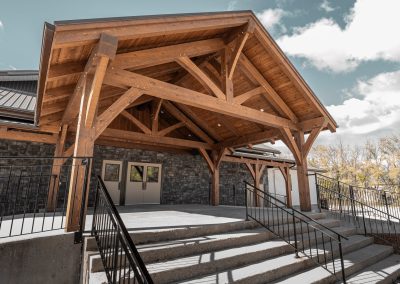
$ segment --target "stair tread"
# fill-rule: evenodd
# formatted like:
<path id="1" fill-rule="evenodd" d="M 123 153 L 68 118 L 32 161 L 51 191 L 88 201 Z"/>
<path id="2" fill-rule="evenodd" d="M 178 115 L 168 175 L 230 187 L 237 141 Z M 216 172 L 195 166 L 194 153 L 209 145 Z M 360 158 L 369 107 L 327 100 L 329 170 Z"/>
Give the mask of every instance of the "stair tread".
<path id="1" fill-rule="evenodd" d="M 138 251 L 142 252 L 150 250 L 156 250 L 184 246 L 205 243 L 234 238 L 239 238 L 246 237 L 254 235 L 262 234 L 266 234 L 270 233 L 263 228 L 256 228 L 254 229 L 249 229 L 216 234 L 210 235 L 201 236 L 193 238 L 181 239 L 163 242 L 154 243 L 141 245 L 137 246 Z"/>
<path id="2" fill-rule="evenodd" d="M 352 284 L 376 283 L 380 283 L 385 280 L 389 282 L 386 283 L 392 283 L 392 280 L 395 280 L 400 274 L 400 254 L 392 254 L 392 255 L 374 264 L 369 266 L 362 270 L 351 276 L 347 279 L 347 283 Z"/>
<path id="3" fill-rule="evenodd" d="M 256 234 L 272 234 L 267 230 L 263 227 L 255 227 L 257 228 L 250 229 L 231 231 L 228 232 L 209 235 L 200 236 L 192 238 L 187 238 L 179 239 L 168 241 L 146 244 L 141 245 L 137 246 L 139 252 L 150 250 L 153 250 L 167 248 L 177 247 L 185 245 L 204 243 L 220 240 L 232 238 L 238 238 L 245 237 Z M 321 224 L 325 225 L 334 224 L 338 220 L 330 219 L 322 219 Z"/>
<path id="4" fill-rule="evenodd" d="M 383 245 L 376 244 L 372 244 L 368 246 L 350 253 L 344 255 L 344 263 L 346 272 L 351 269 L 356 265 L 360 265 L 363 261 L 368 260 L 374 260 L 376 261 L 389 254 L 393 251 L 392 247 Z M 328 272 L 328 271 L 321 267 L 318 266 L 311 269 L 306 270 L 299 273 L 277 281 L 273 282 L 275 284 L 286 284 L 315 283 L 329 283 L 328 280 L 332 278 L 332 274 Z M 335 262 L 339 270 L 341 269 L 339 260 L 337 259 Z"/>
<path id="5" fill-rule="evenodd" d="M 275 238 L 264 242 L 236 247 L 217 251 L 208 253 L 197 254 L 192 256 L 159 262 L 148 264 L 147 267 L 150 273 L 153 273 L 185 267 L 212 262 L 219 260 L 251 253 L 259 251 L 263 251 L 275 248 L 289 246 L 285 241 L 278 238 Z M 346 233 L 347 231 L 352 229 L 345 227 L 332 228 L 339 233 Z M 297 239 L 300 240 L 300 234 Z"/>
<path id="6" fill-rule="evenodd" d="M 277 273 L 279 269 L 284 269 L 303 262 L 308 265 L 310 265 L 311 260 L 304 256 L 299 258 L 295 258 L 293 254 L 286 254 L 259 262 L 236 268 L 222 271 L 194 279 L 181 282 L 178 283 L 231 283 L 236 281 L 240 281 L 253 276 L 262 274 L 271 273 Z M 369 238 L 362 236 L 358 235 L 349 238 L 346 245 L 351 245 L 352 243 L 361 242 Z M 325 271 L 327 270 L 320 268 Z"/>

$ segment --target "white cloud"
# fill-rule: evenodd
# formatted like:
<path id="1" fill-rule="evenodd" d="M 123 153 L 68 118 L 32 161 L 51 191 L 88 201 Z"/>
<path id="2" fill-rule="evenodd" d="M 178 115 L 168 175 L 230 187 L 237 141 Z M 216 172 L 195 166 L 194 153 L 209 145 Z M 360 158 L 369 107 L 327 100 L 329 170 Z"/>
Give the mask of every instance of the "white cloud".
<path id="1" fill-rule="evenodd" d="M 278 43 L 286 53 L 293 56 L 306 58 L 312 64 L 320 70 L 329 70 L 335 72 L 344 72 L 353 71 L 362 61 L 383 60 L 396 62 L 400 62 L 400 38 L 397 34 L 397 30 L 400 25 L 400 19 L 399 15 L 400 7 L 400 0 L 384 0 L 380 1 L 372 0 L 357 0 L 349 15 L 346 18 L 346 24 L 345 28 L 341 28 L 338 23 L 332 19 L 324 18 L 319 20 L 304 27 L 294 29 L 293 35 L 286 35 L 278 39 Z"/>
<path id="2" fill-rule="evenodd" d="M 238 1 L 238 0 L 231 0 L 228 4 L 227 12 L 228 11 L 236 10 L 235 9 L 237 5 Z"/>
<path id="3" fill-rule="evenodd" d="M 337 9 L 333 7 L 332 7 L 328 0 L 325 0 L 321 3 L 320 8 L 321 9 L 328 13 L 332 12 Z"/>
<path id="4" fill-rule="evenodd" d="M 4 25 L 2 21 L 0 19 L 0 30 L 3 30 L 4 29 Z"/>
<path id="5" fill-rule="evenodd" d="M 374 133 L 396 131 L 400 125 L 400 70 L 394 72 L 382 73 L 366 81 L 359 81 L 353 91 L 358 98 L 354 97 L 346 100 L 340 105 L 332 105 L 327 108 L 339 125 L 336 133 L 340 136 L 353 135 L 362 137 L 374 135 Z"/>
<path id="6" fill-rule="evenodd" d="M 268 9 L 262 11 L 262 12 L 255 14 L 268 31 L 273 32 L 275 31 L 278 26 L 281 31 L 286 31 L 286 27 L 282 24 L 281 19 L 285 16 L 289 14 L 283 10 L 278 8 L 279 9 Z"/>

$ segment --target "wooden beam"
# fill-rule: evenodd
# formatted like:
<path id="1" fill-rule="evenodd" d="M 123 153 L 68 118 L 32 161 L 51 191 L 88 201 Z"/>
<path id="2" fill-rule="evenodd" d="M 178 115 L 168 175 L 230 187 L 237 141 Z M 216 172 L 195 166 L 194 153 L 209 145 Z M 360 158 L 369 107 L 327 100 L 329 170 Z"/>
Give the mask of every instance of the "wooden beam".
<path id="1" fill-rule="evenodd" d="M 0 131 L 0 139 L 10 140 L 35 142 L 49 144 L 55 144 L 57 141 L 57 136 L 52 134 L 48 135 L 49 134 L 39 134 L 34 132 L 13 130 L 5 130 L 7 129 Z"/>
<path id="2" fill-rule="evenodd" d="M 200 148 L 198 149 L 201 155 L 205 160 L 211 173 L 213 174 L 215 171 L 215 166 L 211 158 L 207 152 L 204 148 Z"/>
<path id="3" fill-rule="evenodd" d="M 256 179 L 255 175 L 255 171 L 253 167 L 253 164 L 248 162 L 245 163 L 245 164 L 249 171 L 254 181 Z"/>
<path id="4" fill-rule="evenodd" d="M 239 118 L 268 126 L 277 127 L 285 127 L 297 130 L 298 128 L 296 124 L 287 119 L 247 107 L 232 104 L 220 99 L 211 97 L 195 91 L 157 80 L 134 73 L 115 68 L 110 70 L 107 73 L 108 79 L 119 83 L 135 87 L 152 96 L 185 104 L 211 111 Z"/>
<path id="5" fill-rule="evenodd" d="M 315 128 L 323 127 L 324 128 L 326 127 L 329 120 L 327 118 L 323 117 L 319 117 L 311 119 L 310 119 L 299 122 L 299 126 L 300 128 L 303 132 L 307 132 Z"/>
<path id="6" fill-rule="evenodd" d="M 259 83 L 265 90 L 267 92 L 263 93 L 272 106 L 282 115 L 286 115 L 289 119 L 296 123 L 298 119 L 291 109 L 287 105 L 274 89 L 267 81 L 264 77 L 244 54 L 242 54 L 239 59 L 240 63 Z"/>
<path id="7" fill-rule="evenodd" d="M 79 108 L 78 107 L 80 99 L 85 91 L 89 91 L 90 95 L 90 100 L 88 107 L 97 106 L 98 98 L 104 76 L 109 59 L 114 58 L 116 52 L 118 40 L 110 35 L 105 34 L 101 34 L 99 42 L 93 50 L 87 62 L 83 72 L 80 76 L 74 91 L 69 100 L 62 118 L 62 124 L 70 124 L 73 119 L 78 115 Z M 88 117 L 86 124 L 92 124 L 94 117 L 95 110 L 89 108 Z M 89 86 L 88 77 L 91 72 L 95 72 L 94 82 Z"/>
<path id="8" fill-rule="evenodd" d="M 231 56 L 230 48 L 227 46 L 222 50 L 221 55 L 221 79 L 223 92 L 226 94 L 226 100 L 229 104 L 233 102 L 233 83 L 232 78 L 229 77 L 229 65 L 232 59 Z"/>
<path id="9" fill-rule="evenodd" d="M 183 56 L 176 59 L 177 63 L 179 64 L 185 69 L 202 84 L 205 89 L 210 91 L 210 93 L 213 93 L 216 97 L 221 99 L 225 99 L 225 95 L 221 90 L 198 66 L 194 64 L 190 58 L 186 56 Z"/>
<path id="10" fill-rule="evenodd" d="M 230 14 L 228 15 L 219 15 L 212 18 L 198 18 L 194 21 L 192 16 L 185 18 L 187 19 L 177 21 L 176 17 L 163 17 L 156 20 L 152 19 L 148 19 L 126 21 L 126 20 L 103 23 L 97 23 L 87 24 L 83 27 L 80 25 L 75 25 L 80 27 L 80 32 L 76 32 L 70 25 L 64 27 L 64 30 L 62 26 L 57 26 L 57 31 L 54 38 L 53 48 L 60 48 L 68 46 L 74 46 L 95 43 L 99 38 L 101 32 L 105 27 L 108 33 L 116 37 L 121 40 L 126 39 L 134 39 L 183 33 L 187 33 L 195 31 L 201 31 L 213 29 L 220 29 L 237 27 L 246 24 L 249 20 L 250 15 L 234 15 Z"/>
<path id="11" fill-rule="evenodd" d="M 161 130 L 156 134 L 159 136 L 165 136 L 169 133 L 175 130 L 184 126 L 185 126 L 185 123 L 184 122 L 180 122 L 165 128 Z"/>
<path id="12" fill-rule="evenodd" d="M 262 87 L 257 87 L 253 89 L 235 97 L 234 98 L 234 103 L 240 105 L 247 101 L 255 96 L 259 95 L 265 92 L 265 89 Z"/>
<path id="13" fill-rule="evenodd" d="M 303 157 L 307 157 L 308 154 L 311 149 L 314 142 L 323 128 L 323 127 L 319 128 L 314 128 L 311 132 L 306 141 L 302 147 L 302 154 L 305 156 Z"/>
<path id="14" fill-rule="evenodd" d="M 302 151 L 304 144 L 304 132 L 299 131 L 294 133 L 297 147 L 300 151 L 300 159 L 301 159 L 300 163 L 297 163 L 297 175 L 299 192 L 300 206 L 301 211 L 311 211 L 311 201 L 309 183 L 308 176 L 308 172 L 307 157 Z"/>
<path id="15" fill-rule="evenodd" d="M 294 139 L 293 140 L 293 135 L 290 129 L 286 128 L 281 128 L 283 129 L 280 129 L 283 141 L 291 151 L 297 163 L 297 164 L 301 164 L 303 159 L 299 148 Z"/>
<path id="16" fill-rule="evenodd" d="M 165 109 L 181 122 L 185 123 L 186 127 L 190 130 L 197 136 L 201 139 L 209 144 L 213 144 L 214 142 L 212 138 L 211 138 L 201 129 L 194 123 L 183 113 L 175 106 L 170 102 L 168 101 L 164 101 L 164 105 Z"/>
<path id="17" fill-rule="evenodd" d="M 293 164 L 287 162 L 281 161 L 268 160 L 264 160 L 248 158 L 241 157 L 228 155 L 222 158 L 222 161 L 236 163 L 248 163 L 250 164 L 259 163 L 259 164 L 271 167 L 275 167 L 284 166 L 284 167 L 293 166 L 294 162 Z"/>
<path id="18" fill-rule="evenodd" d="M 235 48 L 232 54 L 232 56 L 231 60 L 229 64 L 229 73 L 228 77 L 232 80 L 233 79 L 233 75 L 235 71 L 237 63 L 238 63 L 239 57 L 242 52 L 243 48 L 246 43 L 246 42 L 250 35 L 250 32 L 241 32 L 236 41 Z"/>
<path id="19" fill-rule="evenodd" d="M 152 119 L 152 130 L 153 134 L 157 133 L 158 131 L 159 119 L 159 115 L 163 101 L 162 99 L 158 99 L 157 101 L 153 101 Z"/>
<path id="20" fill-rule="evenodd" d="M 121 112 L 142 95 L 142 91 L 135 88 L 131 88 L 124 94 L 97 118 L 94 126 L 95 130 L 95 138 L 96 140 L 107 127 Z"/>
<path id="21" fill-rule="evenodd" d="M 213 149 L 212 145 L 207 144 L 207 143 L 190 140 L 168 137 L 152 136 L 154 135 L 115 129 L 106 128 L 103 132 L 101 138 L 110 137 L 126 139 L 133 141 L 142 142 L 152 144 L 169 145 L 174 146 L 178 146 L 193 149 L 203 148 L 209 150 Z"/>
<path id="22" fill-rule="evenodd" d="M 125 110 L 123 110 L 120 114 L 129 120 L 141 130 L 146 134 L 151 134 L 152 132 L 152 130 L 151 130 L 138 119 L 131 114 Z"/>
<path id="23" fill-rule="evenodd" d="M 196 57 L 212 53 L 218 51 L 225 45 L 222 39 L 216 38 L 212 39 L 198 41 L 167 46 L 137 51 L 119 54 L 116 57 L 112 65 L 112 66 L 124 69 L 135 69 L 144 68 L 156 65 L 172 62 L 176 60 L 180 57 Z"/>

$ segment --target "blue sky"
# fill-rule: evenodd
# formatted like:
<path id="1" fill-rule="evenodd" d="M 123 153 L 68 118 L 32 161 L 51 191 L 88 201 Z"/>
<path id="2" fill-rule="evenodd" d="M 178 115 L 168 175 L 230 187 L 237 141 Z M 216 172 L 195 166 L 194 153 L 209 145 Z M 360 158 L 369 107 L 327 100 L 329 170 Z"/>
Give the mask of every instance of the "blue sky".
<path id="1" fill-rule="evenodd" d="M 145 1 L 75 0 L 62 1 L 56 0 L 0 0 L 0 69 L 38 69 L 43 23 L 71 19 L 124 16 L 232 10 L 253 10 L 275 39 L 340 125 L 336 135 L 323 134 L 317 142 L 326 143 L 341 139 L 348 143 L 359 143 L 398 131 L 400 124 L 400 39 L 398 35 L 400 0 L 272 0 L 268 1 L 254 0 L 207 0 L 195 1 L 179 0 L 159 1 L 149 0 Z"/>

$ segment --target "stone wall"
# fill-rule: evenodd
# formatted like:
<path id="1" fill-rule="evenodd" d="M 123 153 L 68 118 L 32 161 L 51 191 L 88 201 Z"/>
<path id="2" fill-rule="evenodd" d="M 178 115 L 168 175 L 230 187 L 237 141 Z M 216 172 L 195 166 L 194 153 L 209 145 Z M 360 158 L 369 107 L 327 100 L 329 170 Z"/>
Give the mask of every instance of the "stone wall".
<path id="1" fill-rule="evenodd" d="M 89 196 L 89 205 L 93 204 L 94 196 L 94 189 L 96 182 L 96 176 L 101 174 L 103 160 L 118 160 L 142 162 L 154 163 L 158 163 L 162 165 L 161 195 L 161 204 L 208 204 L 209 200 L 211 181 L 211 177 L 206 163 L 202 157 L 198 154 L 162 152 L 136 149 L 129 149 L 106 146 L 101 146 L 95 145 L 93 165 L 91 179 L 92 184 Z M 246 166 L 242 164 L 222 162 L 220 166 L 220 203 L 226 205 L 244 205 L 244 180 L 252 182 L 251 176 Z M 54 145 L 45 144 L 4 140 L 0 140 L 0 156 L 35 156 L 40 157 L 49 156 L 53 156 L 54 150 Z M 266 175 L 264 175 L 263 181 L 265 187 L 267 183 Z"/>

